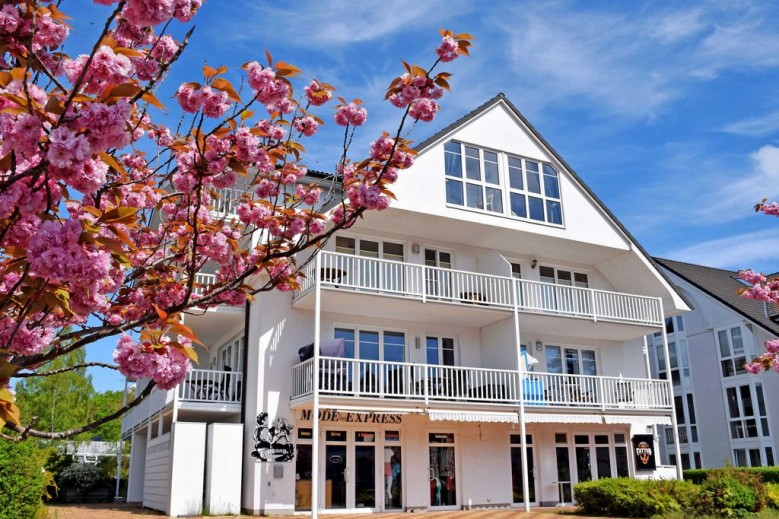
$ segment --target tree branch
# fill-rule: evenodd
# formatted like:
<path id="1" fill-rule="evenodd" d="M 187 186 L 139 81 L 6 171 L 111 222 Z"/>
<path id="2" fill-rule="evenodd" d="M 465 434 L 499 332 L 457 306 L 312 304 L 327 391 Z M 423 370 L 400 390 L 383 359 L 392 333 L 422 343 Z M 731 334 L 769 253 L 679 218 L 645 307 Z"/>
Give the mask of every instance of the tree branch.
<path id="1" fill-rule="evenodd" d="M 39 377 L 50 376 L 82 368 L 91 367 L 101 367 L 109 369 L 118 370 L 118 367 L 114 365 L 100 362 L 86 362 L 71 366 L 53 370 L 42 372 L 37 372 L 15 373 L 12 378 L 20 378 Z"/>

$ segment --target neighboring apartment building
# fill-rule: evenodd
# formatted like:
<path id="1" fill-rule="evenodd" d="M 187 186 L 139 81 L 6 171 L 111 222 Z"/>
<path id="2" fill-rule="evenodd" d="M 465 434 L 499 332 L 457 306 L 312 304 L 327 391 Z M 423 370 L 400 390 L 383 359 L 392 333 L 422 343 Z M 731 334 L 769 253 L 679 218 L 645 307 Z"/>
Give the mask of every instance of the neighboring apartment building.
<path id="1" fill-rule="evenodd" d="M 308 510 L 337 511 L 435 510 L 570 503 L 575 482 L 613 476 L 676 477 L 675 468 L 654 465 L 653 424 L 674 422 L 671 383 L 649 377 L 644 337 L 663 330 L 664 318 L 690 309 L 639 245 L 594 194 L 505 97 L 501 94 L 419 145 L 415 165 L 392 187 L 399 200 L 384 212 L 370 212 L 355 228 L 338 233 L 305 268 L 306 279 L 298 293 L 263 292 L 247 310 L 222 307 L 186 319 L 210 350 L 201 352 L 202 363 L 176 391 L 157 391 L 123 419 L 124 436 L 132 441 L 129 499 L 177 515 L 201 510 L 279 514 Z"/>
<path id="2" fill-rule="evenodd" d="M 764 351 L 765 341 L 779 337 L 779 328 L 771 307 L 762 302 L 740 297 L 738 290 L 747 286 L 738 279 L 738 272 L 707 267 L 665 259 L 655 258 L 692 308 L 693 312 L 665 321 L 670 355 L 664 355 L 661 335 L 650 336 L 653 373 L 667 379 L 669 367 L 673 384 L 682 468 L 720 467 L 727 463 L 737 466 L 763 466 L 776 464 L 777 451 L 776 434 L 779 428 L 779 375 L 772 372 L 752 376 L 742 368 L 745 363 Z M 667 427 L 659 433 L 662 459 L 673 465 L 677 461 L 673 445 L 673 430 Z"/>

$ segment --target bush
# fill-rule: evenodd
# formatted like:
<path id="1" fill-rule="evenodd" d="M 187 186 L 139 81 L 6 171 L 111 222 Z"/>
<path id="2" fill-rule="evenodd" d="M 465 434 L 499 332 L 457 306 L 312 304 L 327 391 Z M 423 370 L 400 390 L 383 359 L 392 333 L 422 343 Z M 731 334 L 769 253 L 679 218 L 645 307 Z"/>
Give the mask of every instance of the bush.
<path id="1" fill-rule="evenodd" d="M 573 491 L 581 513 L 616 517 L 650 517 L 654 515 L 664 515 L 689 509 L 697 500 L 698 489 L 692 483 L 672 480 L 639 480 L 627 478 L 617 478 L 578 483 Z"/>
<path id="2" fill-rule="evenodd" d="M 779 509 L 779 484 L 775 483 L 764 483 L 764 487 L 766 491 L 766 506 L 770 508 L 775 510 Z"/>
<path id="3" fill-rule="evenodd" d="M 714 514 L 724 517 L 743 517 L 758 512 L 764 508 L 767 496 L 766 490 L 763 485 L 761 475 L 753 471 L 747 471 L 730 467 L 708 471 L 707 477 L 700 486 L 700 498 L 695 507 L 695 511 L 700 514 Z"/>
<path id="4" fill-rule="evenodd" d="M 43 459 L 45 455 L 32 441 L 14 442 L 0 440 L 0 519 L 33 519 L 40 516 L 40 511 L 43 507 L 42 498 L 45 492 L 46 482 L 43 470 Z"/>
<path id="5" fill-rule="evenodd" d="M 759 474 L 762 478 L 763 483 L 779 483 L 779 467 L 773 466 L 768 467 L 743 467 L 733 468 L 731 469 L 750 473 Z M 709 473 L 720 469 L 688 469 L 683 472 L 683 476 L 685 480 L 698 484 L 703 483 Z"/>
<path id="6" fill-rule="evenodd" d="M 78 493 L 85 493 L 103 482 L 105 478 L 103 470 L 98 466 L 93 464 L 79 463 L 75 463 L 64 469 L 60 475 L 59 481 L 59 485 L 62 490 L 70 491 Z"/>

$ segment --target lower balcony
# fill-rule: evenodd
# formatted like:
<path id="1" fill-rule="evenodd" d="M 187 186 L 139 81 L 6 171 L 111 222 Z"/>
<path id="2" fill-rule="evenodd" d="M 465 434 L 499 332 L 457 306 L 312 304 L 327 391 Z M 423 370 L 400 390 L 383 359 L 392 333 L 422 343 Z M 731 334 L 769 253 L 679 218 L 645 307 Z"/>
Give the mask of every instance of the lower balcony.
<path id="1" fill-rule="evenodd" d="M 448 403 L 475 406 L 518 406 L 521 398 L 526 406 L 538 409 L 551 408 L 634 411 L 665 412 L 672 410 L 672 395 L 666 380 L 530 372 L 520 376 L 519 371 L 455 366 L 446 366 L 349 359 L 333 357 L 319 357 L 319 392 L 321 399 L 330 397 L 347 400 L 379 399 L 396 404 L 424 405 Z M 293 366 L 291 400 L 293 405 L 311 398 L 313 394 L 314 358 Z"/>
<path id="2" fill-rule="evenodd" d="M 148 424 L 150 419 L 161 412 L 164 414 L 175 406 L 178 410 L 178 415 L 181 420 L 207 419 L 217 421 L 222 417 L 240 412 L 243 381 L 243 373 L 226 370 L 193 369 L 188 372 L 184 381 L 175 388 L 170 390 L 155 389 L 136 407 L 122 417 L 122 433 Z M 139 381 L 138 386 L 141 390 L 145 385 L 145 381 Z"/>

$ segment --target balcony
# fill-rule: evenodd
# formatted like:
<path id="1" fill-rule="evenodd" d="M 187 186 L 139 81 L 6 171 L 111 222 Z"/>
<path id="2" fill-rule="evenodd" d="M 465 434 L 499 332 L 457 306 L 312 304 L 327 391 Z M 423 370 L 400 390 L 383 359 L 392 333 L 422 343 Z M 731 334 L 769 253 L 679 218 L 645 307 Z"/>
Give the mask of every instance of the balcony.
<path id="1" fill-rule="evenodd" d="M 403 403 L 411 405 L 453 403 L 474 406 L 519 406 L 520 394 L 526 406 L 541 409 L 548 407 L 585 410 L 670 411 L 672 397 L 667 381 L 616 377 L 554 374 L 556 373 L 527 373 L 520 379 L 519 371 L 468 367 L 388 362 L 327 357 L 320 357 L 319 397 L 346 401 L 350 400 L 377 399 L 396 405 Z M 313 395 L 314 358 L 292 367 L 291 403 L 306 400 Z"/>
<path id="2" fill-rule="evenodd" d="M 507 312 L 513 312 L 514 308 L 525 314 L 574 318 L 579 321 L 606 322 L 653 328 L 659 327 L 663 323 L 661 302 L 658 298 L 525 280 L 487 274 L 483 274 L 323 251 L 319 253 L 319 276 L 314 271 L 317 265 L 313 261 L 304 268 L 305 277 L 295 298 L 295 306 L 301 308 L 313 308 L 310 296 L 318 280 L 324 289 L 368 296 L 380 296 L 448 306 L 440 312 L 452 314 L 452 304 L 470 311 L 462 314 L 463 324 L 481 326 L 503 319 Z M 490 312 L 505 315 L 469 322 L 469 315 L 486 314 Z M 548 320 L 538 324 L 539 328 L 551 325 Z M 392 303 L 387 302 L 383 304 L 392 313 Z"/>
<path id="3" fill-rule="evenodd" d="M 123 416 L 122 421 L 123 434 L 132 429 L 149 423 L 150 418 L 169 407 L 177 406 L 180 419 L 209 419 L 215 422 L 226 413 L 233 414 L 240 411 L 243 379 L 243 374 L 231 371 L 219 370 L 191 369 L 187 374 L 185 380 L 175 388 L 170 390 L 163 390 L 156 388 L 136 407 Z M 139 380 L 138 387 L 142 389 L 146 384 Z"/>

